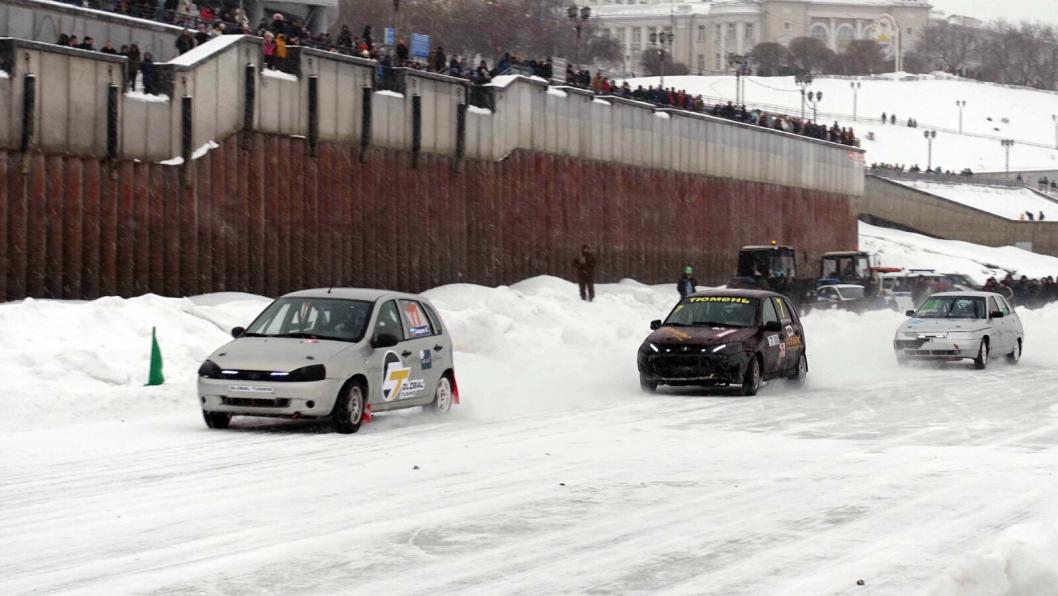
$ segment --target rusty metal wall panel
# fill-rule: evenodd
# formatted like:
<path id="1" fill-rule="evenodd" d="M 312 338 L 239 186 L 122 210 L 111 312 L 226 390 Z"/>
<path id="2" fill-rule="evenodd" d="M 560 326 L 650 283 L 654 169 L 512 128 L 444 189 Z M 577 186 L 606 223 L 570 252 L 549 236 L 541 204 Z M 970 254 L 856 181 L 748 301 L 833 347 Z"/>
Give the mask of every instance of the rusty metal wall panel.
<path id="1" fill-rule="evenodd" d="M 120 181 L 111 177 L 110 172 L 111 164 L 103 163 L 98 173 L 101 184 L 100 203 L 99 236 L 99 255 L 98 296 L 109 296 L 118 294 L 118 257 L 117 253 L 119 224 L 118 209 L 120 197 Z"/>
<path id="2" fill-rule="evenodd" d="M 65 172 L 66 161 L 62 155 L 49 155 L 43 160 L 46 168 L 44 198 L 44 220 L 33 216 L 34 205 L 31 205 L 30 233 L 31 247 L 44 251 L 35 255 L 39 259 L 43 259 L 45 272 L 34 272 L 34 265 L 31 261 L 29 274 L 31 278 L 37 273 L 42 273 L 45 297 L 52 298 L 62 298 L 63 272 L 63 247 L 65 230 L 63 223 L 68 199 L 65 188 L 68 182 Z M 41 243 L 33 242 L 34 237 L 40 239 Z"/>
<path id="3" fill-rule="evenodd" d="M 113 180 L 107 162 L 30 154 L 28 177 L 19 173 L 21 155 L 5 152 L 0 166 L 5 179 L 0 195 L 0 273 L 4 299 L 38 296 L 92 297 L 115 292 L 123 296 L 152 292 L 175 295 L 224 290 L 277 294 L 307 285 L 324 286 L 334 283 L 418 291 L 444 283 L 508 284 L 541 273 L 573 279 L 570 262 L 582 243 L 592 244 L 599 256 L 598 281 L 631 277 L 647 283 L 671 283 L 689 263 L 702 283 L 720 283 L 732 274 L 739 246 L 774 241 L 796 246 L 803 256 L 798 263 L 802 276 L 815 275 L 821 252 L 856 247 L 856 221 L 847 196 L 518 151 L 502 162 L 464 161 L 457 172 L 445 157 L 423 155 L 418 169 L 410 168 L 407 153 L 374 148 L 365 164 L 346 146 L 321 142 L 318 158 L 308 158 L 305 142 L 253 134 L 244 150 L 235 137 L 189 166 L 189 186 L 181 186 L 180 167 L 128 162 L 117 164 Z"/>
<path id="4" fill-rule="evenodd" d="M 8 215 L 10 207 L 8 196 L 9 188 L 9 156 L 5 153 L 0 153 L 0 302 L 4 302 L 7 297 L 7 281 L 9 270 L 9 256 L 10 252 L 8 226 Z"/>
<path id="5" fill-rule="evenodd" d="M 82 198 L 83 210 L 80 215 L 82 240 L 80 260 L 71 254 L 70 266 L 80 271 L 80 292 L 70 283 L 70 298 L 81 298 L 94 299 L 100 296 L 102 219 L 101 208 L 101 193 L 105 191 L 100 176 L 101 161 L 96 159 L 84 159 L 82 165 Z"/>

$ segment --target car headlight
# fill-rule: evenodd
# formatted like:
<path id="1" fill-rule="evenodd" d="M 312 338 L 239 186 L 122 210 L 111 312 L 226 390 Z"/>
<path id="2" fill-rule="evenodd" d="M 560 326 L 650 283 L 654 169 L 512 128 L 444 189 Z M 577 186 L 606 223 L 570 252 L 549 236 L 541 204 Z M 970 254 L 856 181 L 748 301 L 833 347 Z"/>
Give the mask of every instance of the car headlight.
<path id="1" fill-rule="evenodd" d="M 305 382 L 320 381 L 326 379 L 326 370 L 324 364 L 317 364 L 300 368 L 290 372 L 284 379 L 289 382 Z"/>
<path id="2" fill-rule="evenodd" d="M 206 359 L 202 364 L 198 370 L 198 375 L 199 377 L 215 379 L 222 378 L 221 369 L 214 361 Z"/>
<path id="3" fill-rule="evenodd" d="M 722 344 L 709 348 L 704 349 L 703 351 L 707 351 L 714 354 L 731 354 L 740 352 L 742 348 L 741 343 L 728 343 L 726 344 Z"/>
<path id="4" fill-rule="evenodd" d="M 651 351 L 656 353 L 660 351 L 659 347 L 652 343 L 645 343 L 642 347 L 643 352 Z"/>

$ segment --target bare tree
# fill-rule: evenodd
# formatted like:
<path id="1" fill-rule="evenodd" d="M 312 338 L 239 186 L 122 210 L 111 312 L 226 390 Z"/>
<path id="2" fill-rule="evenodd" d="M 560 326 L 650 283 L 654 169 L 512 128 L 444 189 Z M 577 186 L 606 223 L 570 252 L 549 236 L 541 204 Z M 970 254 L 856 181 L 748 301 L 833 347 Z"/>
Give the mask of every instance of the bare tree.
<path id="1" fill-rule="evenodd" d="M 641 53 L 641 66 L 643 67 L 645 76 L 658 76 L 663 74 L 667 76 L 682 76 L 690 74 L 690 70 L 688 66 L 679 62 L 673 62 L 671 54 L 667 52 L 664 53 L 664 57 L 655 49 L 647 49 Z"/>
<path id="2" fill-rule="evenodd" d="M 790 60 L 790 65 L 799 70 L 806 73 L 825 71 L 834 59 L 834 52 L 827 48 L 822 41 L 811 37 L 797 37 L 790 41 L 788 49 Z"/>
<path id="3" fill-rule="evenodd" d="M 772 42 L 765 42 L 756 45 L 751 52 L 751 56 L 753 63 L 757 65 L 758 74 L 762 76 L 774 76 L 779 74 L 783 64 L 788 61 L 788 52 L 786 48 L 780 44 Z"/>

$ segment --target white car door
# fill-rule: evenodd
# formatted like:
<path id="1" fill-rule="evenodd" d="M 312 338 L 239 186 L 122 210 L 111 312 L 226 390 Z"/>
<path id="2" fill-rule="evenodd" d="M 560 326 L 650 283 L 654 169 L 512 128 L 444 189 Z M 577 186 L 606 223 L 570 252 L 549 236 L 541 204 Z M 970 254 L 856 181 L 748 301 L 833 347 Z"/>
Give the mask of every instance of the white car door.
<path id="1" fill-rule="evenodd" d="M 991 343 L 990 350 L 995 354 L 1003 354 L 1012 349 L 1009 328 L 1009 318 L 1005 316 L 993 317 L 993 314 L 1002 312 L 994 297 L 989 296 L 987 300 L 988 317 L 991 327 Z"/>

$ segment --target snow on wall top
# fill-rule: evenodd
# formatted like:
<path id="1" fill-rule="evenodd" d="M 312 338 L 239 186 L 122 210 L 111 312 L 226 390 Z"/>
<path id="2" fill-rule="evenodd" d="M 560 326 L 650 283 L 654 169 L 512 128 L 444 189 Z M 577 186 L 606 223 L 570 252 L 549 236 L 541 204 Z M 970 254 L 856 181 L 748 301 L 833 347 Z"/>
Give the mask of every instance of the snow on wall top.
<path id="1" fill-rule="evenodd" d="M 955 184 L 918 180 L 913 181 L 903 180 L 891 180 L 892 182 L 918 190 L 1008 219 L 1017 220 L 1027 211 L 1032 213 L 1035 218 L 1042 211 L 1048 221 L 1058 221 L 1058 203 L 1045 198 L 1026 188 L 993 186 L 973 184 Z"/>

